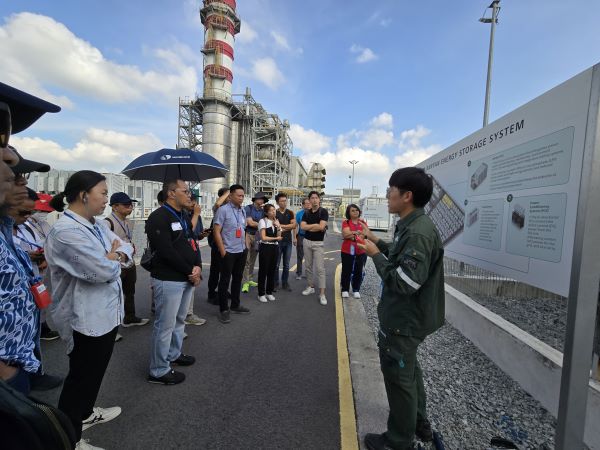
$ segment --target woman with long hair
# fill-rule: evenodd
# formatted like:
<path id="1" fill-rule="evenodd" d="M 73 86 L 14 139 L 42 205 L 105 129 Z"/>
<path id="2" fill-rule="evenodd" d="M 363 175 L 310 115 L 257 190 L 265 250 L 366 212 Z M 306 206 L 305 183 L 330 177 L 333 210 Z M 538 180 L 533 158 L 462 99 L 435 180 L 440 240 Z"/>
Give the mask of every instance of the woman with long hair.
<path id="1" fill-rule="evenodd" d="M 363 269 L 367 258 L 364 250 L 360 249 L 357 244 L 357 236 L 360 240 L 360 235 L 363 230 L 360 208 L 356 204 L 351 204 L 346 208 L 345 219 L 342 223 L 342 233 L 343 241 L 341 249 L 342 270 L 341 281 L 342 298 L 349 298 L 350 283 L 352 283 L 353 297 L 359 299 L 360 297 L 360 289 L 363 279 Z"/>
<path id="2" fill-rule="evenodd" d="M 276 218 L 276 211 L 274 205 L 270 204 L 266 204 L 263 208 L 265 216 L 259 222 L 258 230 L 260 234 L 258 285 L 258 300 L 263 303 L 276 300 L 273 295 L 275 274 L 278 252 L 278 245 L 282 238 L 282 231 L 279 222 Z"/>
<path id="3" fill-rule="evenodd" d="M 122 289 L 120 277 L 121 263 L 132 264 L 133 246 L 122 241 L 105 225 L 95 220 L 95 216 L 102 214 L 108 201 L 108 190 L 104 175 L 91 171 L 80 171 L 73 174 L 66 183 L 64 192 L 55 196 L 49 204 L 57 211 L 64 212 L 51 230 L 46 240 L 45 253 L 50 271 L 53 302 L 50 313 L 61 336 L 67 343 L 67 351 L 69 355 L 69 369 L 60 397 L 58 406 L 70 419 L 74 426 L 78 443 L 76 449 L 98 449 L 81 438 L 82 430 L 114 418 L 121 413 L 120 407 L 100 408 L 94 406 L 108 363 L 111 357 L 118 327 L 121 323 L 124 315 Z M 69 207 L 65 211 L 65 199 Z"/>

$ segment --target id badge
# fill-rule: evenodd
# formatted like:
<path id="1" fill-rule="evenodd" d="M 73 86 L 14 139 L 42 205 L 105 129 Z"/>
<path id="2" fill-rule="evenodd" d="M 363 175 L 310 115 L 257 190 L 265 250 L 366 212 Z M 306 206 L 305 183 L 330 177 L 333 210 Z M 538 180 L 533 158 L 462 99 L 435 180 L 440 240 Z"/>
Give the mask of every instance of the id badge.
<path id="1" fill-rule="evenodd" d="M 241 228 L 237 228 L 239 229 L 236 229 L 236 238 L 241 238 L 242 235 L 241 230 L 242 232 Z"/>
<path id="2" fill-rule="evenodd" d="M 44 309 L 52 303 L 50 295 L 46 287 L 43 282 L 39 282 L 34 284 L 30 288 L 36 304 L 39 309 Z"/>

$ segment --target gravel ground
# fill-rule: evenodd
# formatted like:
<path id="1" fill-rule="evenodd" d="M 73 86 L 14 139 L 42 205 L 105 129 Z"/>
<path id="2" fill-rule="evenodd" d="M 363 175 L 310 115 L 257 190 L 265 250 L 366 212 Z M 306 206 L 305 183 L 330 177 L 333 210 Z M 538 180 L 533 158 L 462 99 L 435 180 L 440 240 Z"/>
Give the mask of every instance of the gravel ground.
<path id="1" fill-rule="evenodd" d="M 489 448 L 490 439 L 495 436 L 506 438 L 516 443 L 520 449 L 533 449 L 554 448 L 554 437 L 555 419 L 537 401 L 520 388 L 518 384 L 505 374 L 475 346 L 450 325 L 446 324 L 422 344 L 419 351 L 419 360 L 424 371 L 428 405 L 428 413 L 434 427 L 442 433 L 447 448 L 480 450 Z M 376 311 L 380 288 L 380 281 L 370 260 L 366 267 L 366 275 L 361 293 L 366 313 L 373 333 L 377 335 L 378 325 Z M 508 303 L 502 307 L 507 309 L 512 306 Z"/>
<path id="2" fill-rule="evenodd" d="M 543 299 L 535 298 L 527 299 L 480 296 L 470 296 L 477 302 L 545 343 L 562 352 L 565 338 L 567 315 L 567 299 Z"/>

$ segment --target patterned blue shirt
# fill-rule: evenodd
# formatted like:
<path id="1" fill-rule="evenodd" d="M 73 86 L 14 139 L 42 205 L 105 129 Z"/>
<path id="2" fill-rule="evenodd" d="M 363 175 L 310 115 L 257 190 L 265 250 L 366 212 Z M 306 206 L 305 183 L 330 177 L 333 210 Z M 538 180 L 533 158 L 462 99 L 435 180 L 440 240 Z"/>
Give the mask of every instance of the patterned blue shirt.
<path id="1" fill-rule="evenodd" d="M 37 372 L 40 362 L 34 355 L 35 340 L 38 330 L 38 312 L 30 288 L 33 277 L 33 270 L 28 255 L 14 245 L 12 232 L 14 221 L 7 217 L 0 217 L 0 360 L 18 365 L 28 372 Z"/>

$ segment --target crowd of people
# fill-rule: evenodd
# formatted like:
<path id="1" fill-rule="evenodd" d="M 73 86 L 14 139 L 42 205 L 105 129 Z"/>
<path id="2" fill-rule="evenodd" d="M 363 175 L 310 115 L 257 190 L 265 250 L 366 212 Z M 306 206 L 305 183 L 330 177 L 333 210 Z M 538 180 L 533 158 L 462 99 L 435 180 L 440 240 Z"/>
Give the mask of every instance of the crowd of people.
<path id="1" fill-rule="evenodd" d="M 147 382 L 171 386 L 185 381 L 185 374 L 174 368 L 195 364 L 195 357 L 182 352 L 186 325 L 202 325 L 207 321 L 194 313 L 194 292 L 203 280 L 201 241 L 207 239 L 211 255 L 207 302 L 219 306 L 218 321 L 228 325 L 233 315 L 249 315 L 248 302 L 241 303 L 242 295 L 257 287 L 257 302 L 275 302 L 277 291 L 291 291 L 289 277 L 292 248 L 297 247 L 296 280 L 302 280 L 304 268 L 307 283 L 302 296 L 316 295 L 321 306 L 327 305 L 324 240 L 328 229 L 329 216 L 317 191 L 310 192 L 297 213 L 289 209 L 287 194 L 279 192 L 272 203 L 265 192 L 254 193 L 251 204 L 244 207 L 245 189 L 239 183 L 219 190 L 210 227 L 204 227 L 198 202 L 184 179 L 167 180 L 157 199 L 160 205 L 146 220 L 147 249 L 135 249 L 131 216 L 136 201 L 123 192 L 109 193 L 104 175 L 86 169 L 69 177 L 63 192 L 51 197 L 27 188 L 28 173 L 50 171 L 50 166 L 23 158 L 9 143 L 10 136 L 27 128 L 45 113 L 61 110 L 55 105 L 0 83 L 0 368 L 0 386 L 6 385 L 28 396 L 31 390 L 53 389 L 63 385 L 57 407 L 71 424 L 77 449 L 98 449 L 82 438 L 82 432 L 92 426 L 112 420 L 122 412 L 119 406 L 100 408 L 95 403 L 116 342 L 120 340 L 119 327 L 143 326 L 151 322 L 136 313 L 135 292 L 137 273 L 135 258 L 143 253 L 141 265 L 150 272 L 153 320 Z M 392 244 L 382 241 L 369 228 L 356 204 L 347 206 L 342 226 L 341 265 L 341 298 L 359 297 L 367 257 L 371 257 L 382 280 L 379 350 L 390 407 L 387 434 L 366 436 L 366 448 L 407 448 L 414 435 L 432 437 L 426 414 L 422 374 L 416 357 L 419 343 L 443 324 L 443 251 L 437 231 L 422 209 L 431 196 L 431 180 L 421 169 L 409 168 L 393 172 L 388 193 L 389 211 L 401 215 Z M 69 368 L 65 379 L 45 372 L 40 339 L 55 339 L 58 334 L 66 342 Z M 108 203 L 112 212 L 102 220 L 98 220 Z M 254 279 L 256 258 L 259 271 Z"/>

